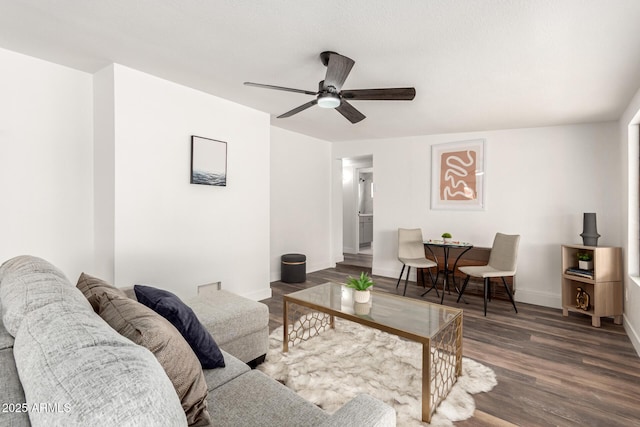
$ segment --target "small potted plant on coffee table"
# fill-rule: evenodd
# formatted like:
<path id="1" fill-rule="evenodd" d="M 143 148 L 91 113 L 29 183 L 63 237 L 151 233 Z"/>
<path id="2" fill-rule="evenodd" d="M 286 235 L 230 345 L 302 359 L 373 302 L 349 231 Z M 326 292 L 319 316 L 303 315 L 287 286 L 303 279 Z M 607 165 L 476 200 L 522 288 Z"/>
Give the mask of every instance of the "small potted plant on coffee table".
<path id="1" fill-rule="evenodd" d="M 441 237 L 443 238 L 444 243 L 450 243 L 451 241 L 452 235 L 450 233 L 446 232 L 444 233 L 443 233 Z"/>
<path id="2" fill-rule="evenodd" d="M 371 278 L 363 271 L 360 276 L 356 278 L 348 277 L 346 285 L 348 287 L 354 289 L 354 301 L 358 303 L 365 303 L 369 301 L 370 297 L 370 289 L 374 284 Z"/>
<path id="3" fill-rule="evenodd" d="M 588 252 L 578 252 L 577 254 L 578 262 L 578 266 L 580 269 L 587 270 L 591 270 L 593 269 L 593 265 L 592 254 Z"/>

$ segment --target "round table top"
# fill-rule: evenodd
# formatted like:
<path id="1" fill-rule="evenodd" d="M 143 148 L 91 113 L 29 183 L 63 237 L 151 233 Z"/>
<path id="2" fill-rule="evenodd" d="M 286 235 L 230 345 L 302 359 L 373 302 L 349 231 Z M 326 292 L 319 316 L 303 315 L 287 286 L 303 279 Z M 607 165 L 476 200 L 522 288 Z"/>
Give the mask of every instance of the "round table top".
<path id="1" fill-rule="evenodd" d="M 453 240 L 449 242 L 445 242 L 441 239 L 437 240 L 435 240 L 430 239 L 423 242 L 426 245 L 436 246 L 461 247 L 473 247 L 472 243 Z"/>

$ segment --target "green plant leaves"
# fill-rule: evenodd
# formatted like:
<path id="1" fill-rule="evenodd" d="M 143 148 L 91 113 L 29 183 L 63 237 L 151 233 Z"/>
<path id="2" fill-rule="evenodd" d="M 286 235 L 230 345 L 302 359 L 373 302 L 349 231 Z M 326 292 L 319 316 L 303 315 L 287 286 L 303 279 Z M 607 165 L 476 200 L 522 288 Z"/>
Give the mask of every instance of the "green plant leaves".
<path id="1" fill-rule="evenodd" d="M 367 273 L 362 272 L 358 278 L 354 278 L 349 276 L 346 285 L 347 287 L 352 288 L 356 290 L 363 291 L 374 285 L 373 280 L 369 277 Z"/>

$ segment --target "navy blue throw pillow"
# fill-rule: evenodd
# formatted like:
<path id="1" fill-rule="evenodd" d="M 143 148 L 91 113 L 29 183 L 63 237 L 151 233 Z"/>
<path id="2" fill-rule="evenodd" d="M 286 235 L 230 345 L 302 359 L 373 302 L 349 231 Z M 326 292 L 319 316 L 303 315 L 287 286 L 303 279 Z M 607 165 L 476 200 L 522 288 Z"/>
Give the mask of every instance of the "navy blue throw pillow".
<path id="1" fill-rule="evenodd" d="M 224 358 L 217 344 L 209 332 L 200 322 L 191 308 L 189 307 L 174 294 L 168 291 L 144 285 L 134 285 L 134 291 L 139 302 L 148 307 L 169 321 L 182 335 L 191 347 L 198 358 L 203 368 L 211 369 L 225 366 Z"/>

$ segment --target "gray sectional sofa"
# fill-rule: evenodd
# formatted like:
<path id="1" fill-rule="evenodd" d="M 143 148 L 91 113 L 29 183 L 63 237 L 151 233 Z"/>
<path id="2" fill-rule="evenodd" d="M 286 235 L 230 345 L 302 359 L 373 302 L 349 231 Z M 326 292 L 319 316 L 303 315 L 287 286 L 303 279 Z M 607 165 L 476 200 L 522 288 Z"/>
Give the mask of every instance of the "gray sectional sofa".
<path id="1" fill-rule="evenodd" d="M 0 268 L 0 353 L 0 426 L 186 426 L 188 421 L 181 400 L 154 353 L 122 336 L 97 315 L 82 293 L 56 267 L 39 258 L 22 256 L 5 262 Z M 327 413 L 261 372 L 249 368 L 247 364 L 223 350 L 226 367 L 202 370 L 207 390 L 203 404 L 207 409 L 213 426 L 395 426 L 395 411 L 387 405 L 367 395 L 359 395 L 333 414 Z"/>

